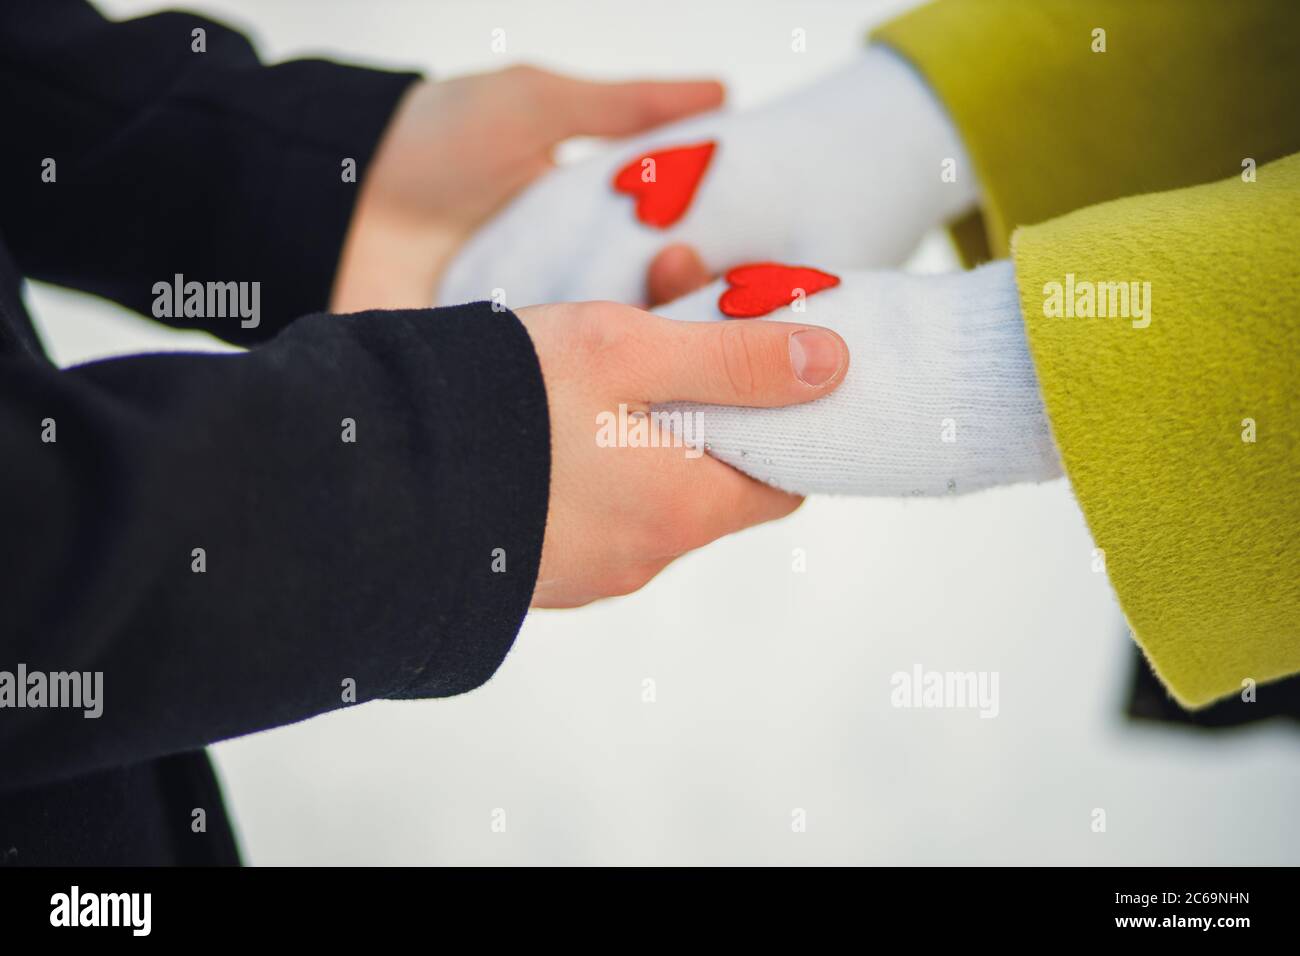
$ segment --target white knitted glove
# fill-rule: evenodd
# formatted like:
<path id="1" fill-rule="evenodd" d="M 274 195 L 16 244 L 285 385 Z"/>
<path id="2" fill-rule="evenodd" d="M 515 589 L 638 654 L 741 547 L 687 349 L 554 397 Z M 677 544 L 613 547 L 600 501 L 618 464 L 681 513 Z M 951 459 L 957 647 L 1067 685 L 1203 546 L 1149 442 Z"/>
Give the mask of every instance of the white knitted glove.
<path id="1" fill-rule="evenodd" d="M 973 271 L 941 275 L 914 275 L 892 272 L 839 272 L 839 284 L 805 296 L 803 313 L 781 303 L 763 318 L 823 326 L 838 332 L 849 346 L 851 364 L 844 382 L 833 394 L 812 403 L 781 408 L 745 408 L 676 404 L 658 407 L 655 412 L 698 415 L 682 433 L 701 442 L 710 454 L 755 478 L 799 494 L 823 492 L 886 496 L 957 494 L 1012 482 L 1049 480 L 1062 474 L 1026 342 L 1012 263 L 1004 259 Z M 732 286 L 724 279 L 655 311 L 673 320 L 745 322 L 722 315 L 719 298 Z M 777 285 L 784 304 L 791 296 Z"/>
<path id="2" fill-rule="evenodd" d="M 637 139 L 612 145 L 594 158 L 550 172 L 474 235 L 451 265 L 438 294 L 440 305 L 491 298 L 510 308 L 545 302 L 609 299 L 630 303 L 644 302 L 646 269 L 656 252 L 672 242 L 694 245 L 712 273 L 755 259 L 816 263 L 837 268 L 894 266 L 902 262 L 927 230 L 975 206 L 978 191 L 960 140 L 940 105 L 914 69 L 886 47 L 871 47 L 847 67 L 813 85 L 761 107 L 739 113 L 717 112 L 664 127 Z M 656 162 L 654 184 L 642 184 L 642 155 L 665 147 L 704 147 Z M 656 193 L 652 204 L 639 206 L 642 197 L 614 189 L 615 174 L 630 165 L 634 188 Z M 672 195 L 684 197 L 684 212 L 666 228 L 641 221 L 638 209 L 650 219 L 672 219 Z M 943 163 L 952 159 L 956 182 L 941 179 Z"/>

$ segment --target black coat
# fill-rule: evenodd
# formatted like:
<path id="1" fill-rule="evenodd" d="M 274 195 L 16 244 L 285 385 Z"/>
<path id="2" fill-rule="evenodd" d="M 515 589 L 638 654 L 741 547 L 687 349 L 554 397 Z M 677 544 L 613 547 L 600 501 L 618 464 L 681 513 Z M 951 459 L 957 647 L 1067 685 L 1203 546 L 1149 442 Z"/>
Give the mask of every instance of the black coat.
<path id="1" fill-rule="evenodd" d="M 197 16 L 174 12 L 116 24 L 76 0 L 0 3 L 0 495 L 0 672 L 102 672 L 103 716 L 89 720 L 77 709 L 0 707 L 0 863 L 236 863 L 238 857 L 203 745 L 346 706 L 350 681 L 358 700 L 456 695 L 488 680 L 507 653 L 531 599 L 547 509 L 549 440 L 545 391 L 530 340 L 515 316 L 486 306 L 334 316 L 322 314 L 358 186 L 341 180 L 342 160 L 353 157 L 362 173 L 393 108 L 413 77 L 311 61 L 264 67 L 240 35 Z M 260 324 L 245 329 L 238 317 L 167 319 L 251 348 L 247 353 L 140 355 L 59 370 L 46 358 L 19 296 L 22 275 L 87 291 L 150 314 L 157 282 L 186 281 L 260 282 Z M 191 51 L 195 28 L 206 30 L 206 53 Z M 197 809 L 206 812 L 207 832 L 194 832 Z M 344 441 L 344 418 L 355 422 L 355 442 Z"/>

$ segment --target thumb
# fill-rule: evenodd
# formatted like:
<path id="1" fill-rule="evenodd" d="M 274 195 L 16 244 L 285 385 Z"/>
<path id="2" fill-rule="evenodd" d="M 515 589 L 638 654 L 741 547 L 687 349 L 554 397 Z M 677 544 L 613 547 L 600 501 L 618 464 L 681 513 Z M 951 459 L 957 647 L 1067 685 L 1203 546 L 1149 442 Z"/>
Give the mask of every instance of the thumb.
<path id="1" fill-rule="evenodd" d="M 811 401 L 831 393 L 843 380 L 849 365 L 848 347 L 836 332 L 814 326 L 755 320 L 731 320 L 711 322 L 681 322 L 650 315 L 638 326 L 645 339 L 639 352 L 648 357 L 642 369 L 644 391 L 648 402 L 684 401 L 758 407 L 774 407 Z"/>
<path id="2" fill-rule="evenodd" d="M 725 96 L 724 88 L 716 81 L 707 81 L 598 83 L 557 75 L 547 75 L 546 110 L 554 119 L 554 130 L 557 140 L 577 135 L 624 136 L 643 131 L 690 115 L 719 107 Z"/>

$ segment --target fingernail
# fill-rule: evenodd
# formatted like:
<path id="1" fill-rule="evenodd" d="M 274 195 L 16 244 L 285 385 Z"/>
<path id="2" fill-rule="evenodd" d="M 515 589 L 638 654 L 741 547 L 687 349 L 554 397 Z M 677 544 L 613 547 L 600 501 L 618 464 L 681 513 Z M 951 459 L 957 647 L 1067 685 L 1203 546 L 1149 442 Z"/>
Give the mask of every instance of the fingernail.
<path id="1" fill-rule="evenodd" d="M 832 378 L 840 368 L 842 361 L 842 345 L 836 336 L 824 330 L 816 329 L 805 329 L 792 334 L 788 342 L 792 367 L 797 377 L 808 386 L 820 386 Z"/>

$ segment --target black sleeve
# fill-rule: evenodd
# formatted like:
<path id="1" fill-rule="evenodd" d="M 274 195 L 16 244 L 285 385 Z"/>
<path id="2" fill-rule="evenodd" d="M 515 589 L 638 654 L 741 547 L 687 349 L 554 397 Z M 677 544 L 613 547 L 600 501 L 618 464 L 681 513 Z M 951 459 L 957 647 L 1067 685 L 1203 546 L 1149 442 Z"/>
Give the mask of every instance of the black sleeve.
<path id="1" fill-rule="evenodd" d="M 260 282 L 260 325 L 248 329 L 229 319 L 162 319 L 171 324 L 202 328 L 238 345 L 265 341 L 295 317 L 324 310 L 359 184 L 343 181 L 343 160 L 355 159 L 360 177 L 400 97 L 416 77 L 307 60 L 262 66 L 246 38 L 219 24 L 189 13 L 165 13 L 114 24 L 81 0 L 5 0 L 0 9 L 0 212 L 7 241 L 24 275 L 107 297 L 143 314 L 152 314 L 154 284 L 182 274 L 188 282 Z M 195 29 L 205 30 L 206 53 L 193 51 Z M 46 182 L 46 160 L 53 160 L 54 182 Z"/>
<path id="2" fill-rule="evenodd" d="M 139 355 L 60 370 L 34 361 L 0 357 L 0 708 L 0 788 L 19 787 L 174 752 L 346 706 L 347 681 L 355 681 L 356 699 L 447 696 L 471 689 L 489 678 L 509 648 L 530 602 L 544 532 L 550 467 L 547 398 L 529 336 L 513 315 L 480 303 L 455 308 L 303 317 L 269 343 L 241 355 Z M 88 719 L 81 709 L 20 707 L 12 696 L 19 667 L 30 673 L 102 673 L 102 715 Z M 29 675 L 23 702 L 34 701 Z"/>

